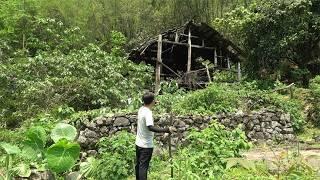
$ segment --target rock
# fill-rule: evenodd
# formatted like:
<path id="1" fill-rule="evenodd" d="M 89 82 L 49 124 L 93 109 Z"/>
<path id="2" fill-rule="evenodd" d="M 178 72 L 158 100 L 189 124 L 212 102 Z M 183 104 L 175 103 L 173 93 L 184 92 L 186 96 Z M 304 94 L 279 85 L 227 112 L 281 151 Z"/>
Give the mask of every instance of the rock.
<path id="1" fill-rule="evenodd" d="M 93 156 L 97 155 L 97 151 L 95 150 L 88 150 L 87 152 L 88 156 Z"/>
<path id="2" fill-rule="evenodd" d="M 168 126 L 170 122 L 168 117 L 164 116 L 162 116 L 161 118 L 160 116 L 159 123 L 160 124 L 166 126 Z"/>
<path id="3" fill-rule="evenodd" d="M 135 115 L 131 115 L 133 116 L 127 117 L 129 119 L 130 123 L 136 123 L 137 121 L 137 116 Z"/>
<path id="4" fill-rule="evenodd" d="M 259 120 L 257 119 L 253 119 L 252 121 L 256 126 L 256 124 L 260 124 Z"/>
<path id="5" fill-rule="evenodd" d="M 86 147 L 87 143 L 87 138 L 83 136 L 79 136 L 78 140 L 77 141 L 80 145 L 82 147 Z"/>
<path id="6" fill-rule="evenodd" d="M 283 137 L 285 140 L 290 140 L 288 141 L 293 140 L 295 139 L 295 136 L 292 134 L 284 134 Z"/>
<path id="7" fill-rule="evenodd" d="M 227 119 L 223 119 L 222 118 L 221 123 L 226 126 L 230 125 L 230 119 L 226 118 Z"/>
<path id="8" fill-rule="evenodd" d="M 278 133 L 276 133 L 275 135 L 274 133 L 274 138 L 279 141 L 282 141 L 284 138 L 282 134 Z"/>
<path id="9" fill-rule="evenodd" d="M 130 127 L 118 127 L 118 132 L 121 131 L 125 131 L 130 132 Z"/>
<path id="10" fill-rule="evenodd" d="M 88 154 L 85 152 L 81 152 L 80 155 L 81 159 L 85 159 L 86 158 Z"/>
<path id="11" fill-rule="evenodd" d="M 203 118 L 203 122 L 207 123 L 211 121 L 211 117 L 207 116 Z"/>
<path id="12" fill-rule="evenodd" d="M 105 121 L 105 125 L 108 126 L 113 124 L 113 118 L 107 118 Z"/>
<path id="13" fill-rule="evenodd" d="M 112 128 L 109 132 L 109 135 L 112 135 L 116 133 L 117 131 L 117 129 L 116 128 Z"/>
<path id="14" fill-rule="evenodd" d="M 182 128 L 177 128 L 178 132 L 181 132 L 179 133 L 186 131 L 188 129 L 185 127 L 180 127 Z"/>
<path id="15" fill-rule="evenodd" d="M 96 128 L 96 124 L 93 122 L 88 122 L 86 125 L 86 127 L 92 130 L 95 130 Z"/>
<path id="16" fill-rule="evenodd" d="M 254 126 L 254 123 L 251 121 L 250 120 L 247 124 L 247 129 L 252 130 Z"/>
<path id="17" fill-rule="evenodd" d="M 123 117 L 117 117 L 114 122 L 114 126 L 117 126 L 115 127 L 120 126 L 129 126 L 130 124 L 130 122 L 127 118 Z"/>
<path id="18" fill-rule="evenodd" d="M 265 131 L 271 134 L 273 133 L 273 129 L 265 129 Z"/>
<path id="19" fill-rule="evenodd" d="M 261 131 L 261 129 L 260 125 L 255 125 L 253 129 L 253 130 L 257 132 Z"/>
<path id="20" fill-rule="evenodd" d="M 269 138 L 266 142 L 266 144 L 270 146 L 271 145 L 273 144 L 273 141 L 270 139 Z"/>
<path id="21" fill-rule="evenodd" d="M 96 145 L 99 139 L 100 138 L 87 138 L 87 147 L 91 149 L 97 148 L 96 147 Z"/>
<path id="22" fill-rule="evenodd" d="M 265 135 L 264 137 L 264 133 L 260 132 L 258 132 L 254 135 L 255 139 L 259 140 L 264 139 Z"/>
<path id="23" fill-rule="evenodd" d="M 286 114 L 281 114 L 280 119 L 280 123 L 284 125 L 287 123 L 285 122 L 290 122 L 291 118 L 290 119 L 290 114 L 288 113 Z"/>
<path id="24" fill-rule="evenodd" d="M 244 117 L 243 119 L 243 123 L 246 124 L 248 124 L 249 120 L 250 121 L 248 117 Z"/>
<path id="25" fill-rule="evenodd" d="M 102 126 L 104 123 L 106 119 L 105 117 L 101 116 L 100 117 L 96 117 L 93 121 L 97 123 L 96 124 L 99 126 Z"/>
<path id="26" fill-rule="evenodd" d="M 247 135 L 251 140 L 254 136 L 255 132 L 254 131 L 250 131 Z"/>
<path id="27" fill-rule="evenodd" d="M 194 121 L 190 118 L 188 118 L 184 120 L 184 122 L 190 125 L 193 125 L 194 123 Z"/>
<path id="28" fill-rule="evenodd" d="M 87 128 L 86 128 L 84 132 L 85 137 L 92 138 L 98 138 L 99 136 L 96 132 L 91 130 Z"/>
<path id="29" fill-rule="evenodd" d="M 109 130 L 106 126 L 104 126 L 100 128 L 100 132 L 103 134 L 108 134 Z"/>
<path id="30" fill-rule="evenodd" d="M 264 139 L 269 140 L 267 139 L 272 139 L 272 137 L 270 133 L 265 132 L 264 135 Z"/>
<path id="31" fill-rule="evenodd" d="M 280 127 L 282 125 L 280 124 L 276 121 L 272 121 L 271 124 L 271 126 L 274 130 L 276 127 Z"/>
<path id="32" fill-rule="evenodd" d="M 179 121 L 174 122 L 174 126 L 176 126 L 178 128 L 182 128 L 186 126 L 186 123 L 180 120 L 177 120 Z"/>
<path id="33" fill-rule="evenodd" d="M 202 124 L 202 122 L 203 122 L 201 117 L 195 117 L 194 120 L 194 122 L 198 124 Z"/>
<path id="34" fill-rule="evenodd" d="M 32 171 L 31 169 L 31 174 L 29 178 L 27 179 L 38 180 L 54 180 L 55 178 L 53 174 L 49 171 L 40 172 L 35 169 L 33 169 Z"/>
<path id="35" fill-rule="evenodd" d="M 284 128 L 282 132 L 285 134 L 292 134 L 294 132 L 293 128 Z"/>
<path id="36" fill-rule="evenodd" d="M 80 172 L 71 172 L 67 174 L 65 178 L 65 180 L 74 180 L 82 178 L 81 177 L 81 176 Z"/>
<path id="37" fill-rule="evenodd" d="M 276 127 L 275 130 L 276 132 L 281 133 L 282 131 L 283 130 L 278 127 Z"/>

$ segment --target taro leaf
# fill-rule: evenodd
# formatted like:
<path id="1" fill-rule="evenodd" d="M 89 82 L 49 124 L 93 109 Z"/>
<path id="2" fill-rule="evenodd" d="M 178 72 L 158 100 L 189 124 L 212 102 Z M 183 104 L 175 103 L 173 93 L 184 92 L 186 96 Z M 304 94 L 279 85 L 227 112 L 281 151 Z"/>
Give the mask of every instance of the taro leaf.
<path id="1" fill-rule="evenodd" d="M 33 127 L 28 130 L 26 136 L 27 136 L 27 140 L 24 142 L 25 144 L 33 149 L 38 152 L 38 151 L 42 151 L 44 149 L 46 142 L 47 139 L 45 129 L 43 127 L 37 126 L 39 127 Z"/>
<path id="2" fill-rule="evenodd" d="M 30 167 L 26 164 L 20 164 L 16 166 L 13 170 L 14 171 L 18 174 L 18 176 L 27 178 L 28 177 L 31 175 L 31 171 Z"/>
<path id="3" fill-rule="evenodd" d="M 73 167 L 73 166 L 76 162 L 80 154 L 80 148 L 79 144 L 71 142 L 65 139 L 62 139 L 48 148 L 46 156 L 47 156 L 48 168 L 57 173 L 61 173 L 66 171 Z"/>
<path id="4" fill-rule="evenodd" d="M 99 160 L 98 160 L 93 157 L 88 157 L 86 161 L 85 162 L 81 162 L 80 165 L 80 173 L 85 177 L 89 177 L 94 173 L 95 169 L 97 169 L 99 165 Z"/>
<path id="5" fill-rule="evenodd" d="M 19 147 L 18 147 L 14 145 L 10 145 L 12 144 L 2 142 L 1 144 L 0 142 L 0 147 L 2 147 L 5 151 L 6 153 L 10 155 L 17 154 L 21 151 L 20 150 Z"/>
<path id="6" fill-rule="evenodd" d="M 75 127 L 71 125 L 63 123 L 58 123 L 52 131 L 51 136 L 54 142 L 58 142 L 61 139 L 66 139 L 70 141 L 72 141 L 76 138 L 77 134 L 77 131 Z"/>
<path id="7" fill-rule="evenodd" d="M 36 151 L 31 147 L 28 145 L 26 145 L 22 148 L 20 156 L 27 159 L 31 160 L 35 160 L 39 157 L 36 155 L 38 155 L 37 151 Z"/>

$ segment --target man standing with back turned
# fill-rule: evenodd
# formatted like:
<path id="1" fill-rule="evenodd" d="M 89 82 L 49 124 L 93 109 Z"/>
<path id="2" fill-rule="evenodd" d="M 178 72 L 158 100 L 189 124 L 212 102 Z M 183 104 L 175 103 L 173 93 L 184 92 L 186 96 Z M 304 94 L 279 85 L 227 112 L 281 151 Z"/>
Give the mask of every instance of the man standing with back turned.
<path id="1" fill-rule="evenodd" d="M 156 102 L 154 94 L 150 92 L 148 92 L 144 94 L 142 98 L 144 105 L 139 109 L 138 114 L 137 130 L 136 143 L 136 167 L 135 165 L 136 180 L 147 180 L 147 172 L 149 167 L 149 163 L 151 159 L 153 150 L 153 142 L 154 132 L 159 133 L 170 133 L 176 130 L 172 127 L 166 128 L 159 128 L 154 126 L 154 122 L 153 118 L 152 111 L 151 111 Z"/>

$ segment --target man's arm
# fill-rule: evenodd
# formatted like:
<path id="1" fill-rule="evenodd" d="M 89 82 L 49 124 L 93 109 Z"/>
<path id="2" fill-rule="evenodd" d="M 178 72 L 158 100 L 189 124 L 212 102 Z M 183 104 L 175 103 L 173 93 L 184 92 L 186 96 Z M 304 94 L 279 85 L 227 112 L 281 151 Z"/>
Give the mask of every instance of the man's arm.
<path id="1" fill-rule="evenodd" d="M 170 132 L 169 128 L 162 128 L 156 127 L 152 125 L 148 126 L 147 126 L 150 131 L 158 133 L 170 133 Z"/>

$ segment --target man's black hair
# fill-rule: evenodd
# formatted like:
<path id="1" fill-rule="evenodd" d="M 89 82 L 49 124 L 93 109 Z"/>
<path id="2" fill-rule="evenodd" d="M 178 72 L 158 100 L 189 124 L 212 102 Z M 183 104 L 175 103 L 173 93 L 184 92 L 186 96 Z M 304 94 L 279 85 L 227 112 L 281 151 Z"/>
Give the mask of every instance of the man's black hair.
<path id="1" fill-rule="evenodd" d="M 146 92 L 143 96 L 142 98 L 144 105 L 148 105 L 152 103 L 153 102 L 155 98 L 154 94 L 150 92 Z"/>

